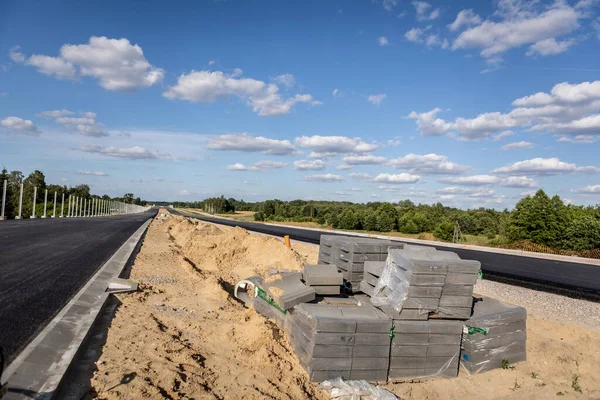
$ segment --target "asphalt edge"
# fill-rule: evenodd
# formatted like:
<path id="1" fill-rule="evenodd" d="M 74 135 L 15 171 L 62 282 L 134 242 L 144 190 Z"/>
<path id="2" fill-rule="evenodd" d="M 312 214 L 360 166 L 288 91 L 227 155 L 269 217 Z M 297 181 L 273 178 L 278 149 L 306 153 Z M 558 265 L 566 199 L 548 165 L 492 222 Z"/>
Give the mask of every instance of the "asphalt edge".
<path id="1" fill-rule="evenodd" d="M 8 382 L 8 392 L 2 400 L 21 399 L 51 399 L 57 391 L 71 364 L 88 335 L 90 329 L 100 314 L 110 294 L 106 290 L 109 281 L 120 276 L 138 251 L 146 231 L 153 218 L 150 218 L 141 225 L 86 283 L 77 293 L 12 362 L 4 371 L 4 375 L 0 378 L 2 382 Z M 46 359 L 45 363 L 35 361 L 39 359 Z"/>

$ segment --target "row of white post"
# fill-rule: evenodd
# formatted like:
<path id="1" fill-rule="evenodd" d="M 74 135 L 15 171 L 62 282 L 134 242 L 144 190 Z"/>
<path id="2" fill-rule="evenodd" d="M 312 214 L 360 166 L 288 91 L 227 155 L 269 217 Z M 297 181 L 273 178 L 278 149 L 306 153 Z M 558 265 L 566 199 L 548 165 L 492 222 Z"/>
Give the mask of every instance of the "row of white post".
<path id="1" fill-rule="evenodd" d="M 69 218 L 76 217 L 96 217 L 127 214 L 137 213 L 145 211 L 148 207 L 130 204 L 112 200 L 107 200 L 96 198 L 87 198 L 71 195 L 67 198 L 68 204 L 65 216 L 65 195 L 63 192 L 59 218 L 65 217 Z M 5 214 L 5 210 L 7 186 L 7 179 L 3 184 L 1 211 L 0 220 L 6 219 Z M 23 189 L 23 184 L 21 184 L 20 189 L 18 214 L 14 219 L 22 219 Z M 32 215 L 28 218 L 37 218 L 36 213 L 37 187 L 34 187 Z M 57 217 L 56 213 L 57 209 L 57 200 L 58 194 L 55 190 L 52 215 L 48 216 L 51 218 Z M 47 205 L 48 191 L 46 188 L 44 196 L 44 211 L 41 218 L 47 218 Z"/>

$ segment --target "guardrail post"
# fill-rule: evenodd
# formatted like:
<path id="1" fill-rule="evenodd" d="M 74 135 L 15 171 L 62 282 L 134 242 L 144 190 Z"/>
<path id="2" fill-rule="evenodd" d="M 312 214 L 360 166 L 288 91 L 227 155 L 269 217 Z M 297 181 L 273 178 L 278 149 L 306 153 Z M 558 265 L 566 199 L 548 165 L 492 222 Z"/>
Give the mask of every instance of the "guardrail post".
<path id="1" fill-rule="evenodd" d="M 61 210 L 60 218 L 63 218 L 64 212 L 64 206 L 65 194 L 63 191 L 62 195 Z"/>
<path id="2" fill-rule="evenodd" d="M 82 217 L 83 217 L 84 203 L 84 198 L 81 198 L 79 208 L 79 216 Z"/>
<path id="3" fill-rule="evenodd" d="M 46 188 L 45 192 L 44 207 L 44 213 L 42 217 L 40 218 L 46 218 L 47 216 L 47 197 L 48 191 Z"/>
<path id="4" fill-rule="evenodd" d="M 5 214 L 5 204 L 6 198 L 7 184 L 7 180 L 4 180 L 3 187 L 2 204 L 1 209 L 0 220 L 4 220 L 6 219 Z"/>
<path id="5" fill-rule="evenodd" d="M 51 217 L 51 218 L 55 218 L 56 216 L 56 209 L 57 197 L 57 193 L 55 190 L 54 200 L 54 204 L 53 213 Z"/>
<path id="6" fill-rule="evenodd" d="M 36 205 L 37 187 L 34 187 L 33 201 L 32 216 L 31 214 L 30 218 L 36 218 L 35 211 Z"/>
<path id="7" fill-rule="evenodd" d="M 78 217 L 79 215 L 79 198 L 80 197 L 76 196 L 74 198 L 74 213 L 73 215 L 74 217 Z"/>
<path id="8" fill-rule="evenodd" d="M 19 206 L 18 215 L 14 218 L 17 219 L 22 219 L 22 208 L 23 190 L 23 183 L 21 183 L 20 188 Z"/>
<path id="9" fill-rule="evenodd" d="M 87 198 L 85 198 L 84 201 L 83 213 L 83 217 L 87 217 Z"/>

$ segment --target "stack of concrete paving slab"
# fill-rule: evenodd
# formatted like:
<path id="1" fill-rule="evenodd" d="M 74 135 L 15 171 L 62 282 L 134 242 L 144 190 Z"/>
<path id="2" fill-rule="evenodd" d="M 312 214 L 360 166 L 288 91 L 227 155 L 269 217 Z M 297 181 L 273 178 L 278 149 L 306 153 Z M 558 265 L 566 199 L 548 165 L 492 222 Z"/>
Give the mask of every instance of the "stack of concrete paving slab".
<path id="1" fill-rule="evenodd" d="M 364 264 L 364 275 L 359 287 L 360 291 L 370 296 L 373 296 L 373 291 L 385 266 L 385 261 L 365 261 Z"/>
<path id="2" fill-rule="evenodd" d="M 343 285 L 343 275 L 335 265 L 321 264 L 314 265 L 306 264 L 303 271 L 303 279 L 305 283 L 314 289 L 317 295 L 339 295 L 341 285 Z"/>
<path id="3" fill-rule="evenodd" d="M 319 253 L 319 264 L 333 264 L 339 267 L 343 274 L 344 279 L 351 283 L 354 291 L 358 291 L 359 287 L 364 275 L 364 261 L 386 261 L 388 248 L 402 248 L 404 243 L 393 242 L 385 240 L 369 238 L 328 235 L 321 235 Z"/>
<path id="4" fill-rule="evenodd" d="M 395 319 L 418 320 L 427 320 L 430 316 L 445 319 L 467 319 L 471 314 L 473 287 L 477 279 L 480 263 L 472 260 L 462 260 L 455 253 L 444 251 L 438 251 L 434 248 L 421 246 L 406 245 L 404 249 L 390 249 L 386 266 L 388 273 L 380 283 L 382 291 L 376 296 L 389 296 L 390 300 L 389 304 L 378 305 L 386 314 Z M 383 269 L 379 274 L 384 274 Z"/>
<path id="5" fill-rule="evenodd" d="M 427 321 L 401 320 L 394 320 L 395 334 L 392 340 L 389 375 L 389 380 L 399 380 L 433 376 L 450 377 L 456 377 L 458 373 L 461 339 L 463 327 L 462 321 L 452 320 L 438 320 L 432 319 Z"/>
<path id="6" fill-rule="evenodd" d="M 526 309 L 522 307 L 502 302 L 494 298 L 484 297 L 479 301 L 475 302 L 473 314 L 469 320 L 465 322 L 462 347 L 461 360 L 462 369 L 471 374 L 478 373 L 501 367 L 504 359 L 509 364 L 526 360 L 526 320 L 527 316 Z"/>
<path id="7" fill-rule="evenodd" d="M 291 343 L 303 366 L 308 372 L 312 381 L 316 382 L 339 377 L 346 379 L 365 379 L 371 381 L 386 381 L 389 364 L 390 336 L 392 321 L 377 309 L 367 304 L 359 306 L 354 300 L 344 299 L 345 304 L 336 305 L 326 304 L 300 304 L 288 313 L 285 329 L 290 338 Z"/>

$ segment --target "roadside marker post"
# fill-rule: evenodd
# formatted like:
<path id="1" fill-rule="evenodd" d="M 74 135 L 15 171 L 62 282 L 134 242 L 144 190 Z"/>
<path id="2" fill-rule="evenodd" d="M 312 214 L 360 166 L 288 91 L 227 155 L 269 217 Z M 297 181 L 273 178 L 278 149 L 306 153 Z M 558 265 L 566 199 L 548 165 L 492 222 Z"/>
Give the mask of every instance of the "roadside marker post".
<path id="1" fill-rule="evenodd" d="M 67 214 L 66 217 L 69 218 L 70 218 L 71 206 L 71 199 L 72 195 L 69 195 L 68 200 Z"/>
<path id="2" fill-rule="evenodd" d="M 79 216 L 82 217 L 83 215 L 84 198 L 82 198 L 80 199 L 79 210 Z"/>
<path id="3" fill-rule="evenodd" d="M 55 218 L 56 216 L 56 209 L 57 197 L 57 193 L 55 190 L 54 200 L 54 204 L 53 213 L 51 217 L 51 218 Z"/>
<path id="4" fill-rule="evenodd" d="M 22 208 L 23 190 L 23 183 L 21 183 L 20 188 L 19 207 L 18 215 L 14 218 L 17 219 L 22 219 Z"/>
<path id="5" fill-rule="evenodd" d="M 86 215 L 87 213 L 87 199 L 84 199 L 83 202 L 83 212 L 82 216 L 84 217 L 88 216 Z"/>
<path id="6" fill-rule="evenodd" d="M 4 220 L 6 219 L 5 214 L 5 204 L 6 198 L 7 184 L 7 180 L 4 180 L 3 186 L 2 205 L 0 216 L 0 220 Z"/>
<path id="7" fill-rule="evenodd" d="M 32 216 L 31 214 L 30 218 L 36 218 L 35 212 L 36 204 L 37 191 L 37 187 L 34 187 L 33 201 Z"/>
<path id="8" fill-rule="evenodd" d="M 65 193 L 63 191 L 62 195 L 61 212 L 60 218 L 63 218 L 64 210 Z"/>
<path id="9" fill-rule="evenodd" d="M 46 188 L 45 192 L 44 207 L 44 212 L 41 218 L 46 218 L 47 216 L 47 199 L 48 191 Z"/>

